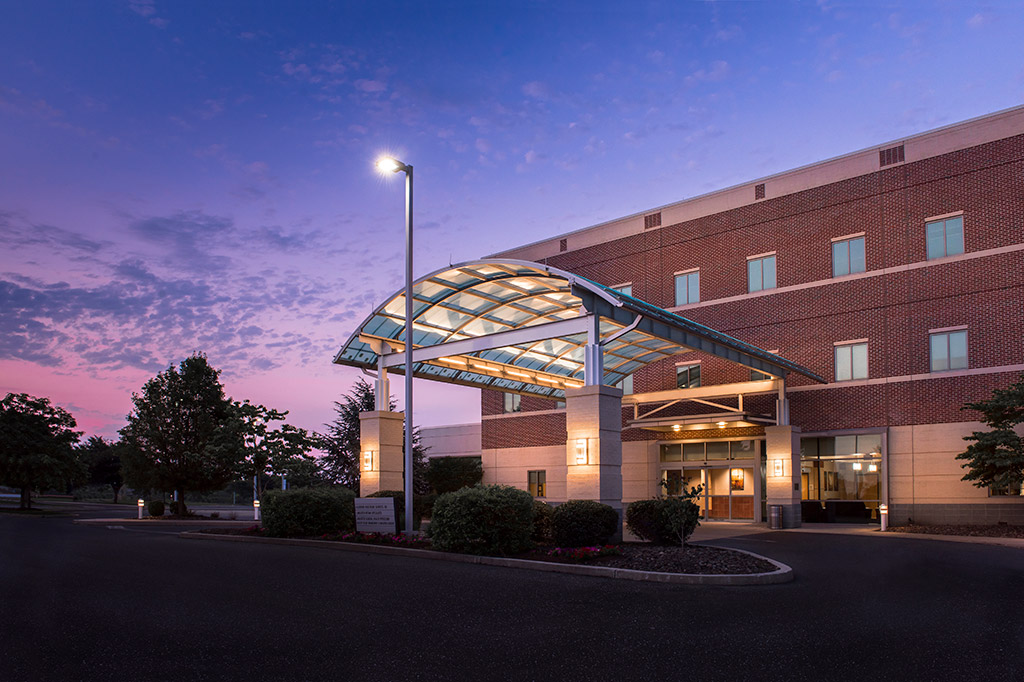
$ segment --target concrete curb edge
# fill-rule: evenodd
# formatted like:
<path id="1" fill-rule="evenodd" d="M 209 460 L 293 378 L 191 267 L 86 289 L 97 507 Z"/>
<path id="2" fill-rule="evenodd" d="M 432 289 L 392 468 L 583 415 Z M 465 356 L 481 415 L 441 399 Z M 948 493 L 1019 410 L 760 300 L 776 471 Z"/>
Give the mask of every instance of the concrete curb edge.
<path id="1" fill-rule="evenodd" d="M 555 563 L 520 559 L 444 553 L 430 550 L 334 541 L 210 534 L 188 531 L 179 534 L 179 538 L 197 540 L 212 540 L 277 544 L 369 553 L 412 557 L 451 562 L 466 563 L 618 579 L 676 584 L 733 586 L 781 584 L 792 581 L 794 577 L 792 567 L 755 553 L 730 547 L 723 548 L 749 555 L 767 561 L 777 567 L 775 571 L 755 574 L 684 574 L 644 571 L 606 567 Z"/>

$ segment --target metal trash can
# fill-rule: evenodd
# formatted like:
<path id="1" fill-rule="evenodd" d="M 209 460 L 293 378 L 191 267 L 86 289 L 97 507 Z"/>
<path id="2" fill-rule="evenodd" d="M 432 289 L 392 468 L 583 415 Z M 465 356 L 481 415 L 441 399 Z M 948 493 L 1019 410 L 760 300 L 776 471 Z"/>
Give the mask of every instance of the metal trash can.
<path id="1" fill-rule="evenodd" d="M 769 529 L 774 530 L 778 530 L 782 529 L 783 521 L 783 509 L 782 505 L 771 505 L 768 507 L 769 517 Z"/>

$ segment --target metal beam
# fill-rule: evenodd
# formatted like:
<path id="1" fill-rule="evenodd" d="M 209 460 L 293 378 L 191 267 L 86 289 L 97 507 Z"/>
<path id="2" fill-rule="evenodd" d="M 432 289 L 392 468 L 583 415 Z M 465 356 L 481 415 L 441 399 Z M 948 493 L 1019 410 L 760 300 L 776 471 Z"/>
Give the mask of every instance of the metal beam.
<path id="1" fill-rule="evenodd" d="M 744 395 L 773 393 L 778 390 L 778 380 L 762 380 L 750 382 L 705 386 L 695 388 L 670 390 L 630 395 L 622 398 L 623 404 L 640 404 L 662 402 L 674 400 L 686 400 L 728 397 Z"/>
<path id="2" fill-rule="evenodd" d="M 586 316 L 510 330 L 462 340 L 413 349 L 412 363 L 425 362 L 443 357 L 456 356 L 499 348 L 546 340 L 558 337 L 588 332 L 588 324 L 593 325 Z M 400 352 L 392 352 L 384 355 L 384 367 L 393 367 L 405 364 L 404 354 Z M 394 347 L 404 347 L 404 343 L 397 341 L 388 341 Z"/>

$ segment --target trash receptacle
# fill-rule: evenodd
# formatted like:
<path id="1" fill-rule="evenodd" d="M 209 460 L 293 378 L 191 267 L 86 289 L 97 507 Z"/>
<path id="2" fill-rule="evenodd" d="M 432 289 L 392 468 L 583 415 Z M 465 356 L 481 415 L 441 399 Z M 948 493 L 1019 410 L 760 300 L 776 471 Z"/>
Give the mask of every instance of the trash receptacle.
<path id="1" fill-rule="evenodd" d="M 782 525 L 783 509 L 781 505 L 770 505 L 768 509 L 769 513 L 769 529 L 776 530 L 782 529 Z"/>

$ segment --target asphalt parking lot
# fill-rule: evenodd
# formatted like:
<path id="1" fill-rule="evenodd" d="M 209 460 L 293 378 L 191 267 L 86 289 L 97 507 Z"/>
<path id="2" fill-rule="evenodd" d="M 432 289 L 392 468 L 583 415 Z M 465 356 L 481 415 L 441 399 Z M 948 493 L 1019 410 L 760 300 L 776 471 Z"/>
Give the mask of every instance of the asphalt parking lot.
<path id="1" fill-rule="evenodd" d="M 662 585 L 287 546 L 187 541 L 176 537 L 176 528 L 77 526 L 68 518 L 22 518 L 4 514 L 0 520 L 0 678 L 7 680 L 444 680 L 455 679 L 558 680 L 667 679 L 758 680 L 904 679 L 909 680 L 1019 680 L 1024 678 L 1024 622 L 1019 603 L 1024 590 L 1024 549 L 925 540 L 763 531 L 711 541 L 764 554 L 794 567 L 797 579 L 781 586 L 715 587 Z"/>

